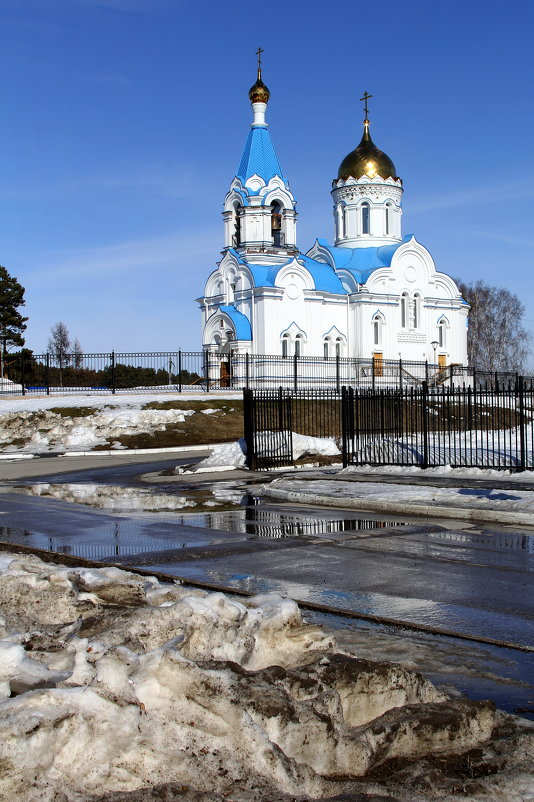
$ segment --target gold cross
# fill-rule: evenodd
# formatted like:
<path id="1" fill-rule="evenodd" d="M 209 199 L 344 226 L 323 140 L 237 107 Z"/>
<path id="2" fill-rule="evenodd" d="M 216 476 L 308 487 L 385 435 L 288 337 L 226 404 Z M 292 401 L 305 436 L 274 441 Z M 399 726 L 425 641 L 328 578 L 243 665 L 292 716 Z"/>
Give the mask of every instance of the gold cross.
<path id="1" fill-rule="evenodd" d="M 258 58 L 258 70 L 261 71 L 261 55 L 264 51 L 260 46 L 256 52 L 256 54 Z"/>
<path id="2" fill-rule="evenodd" d="M 364 101 L 364 106 L 365 118 L 367 121 L 368 117 L 368 107 L 367 102 L 369 98 L 373 97 L 372 95 L 367 93 L 367 91 L 365 91 L 363 97 L 359 99 L 361 100 L 359 101 Z"/>

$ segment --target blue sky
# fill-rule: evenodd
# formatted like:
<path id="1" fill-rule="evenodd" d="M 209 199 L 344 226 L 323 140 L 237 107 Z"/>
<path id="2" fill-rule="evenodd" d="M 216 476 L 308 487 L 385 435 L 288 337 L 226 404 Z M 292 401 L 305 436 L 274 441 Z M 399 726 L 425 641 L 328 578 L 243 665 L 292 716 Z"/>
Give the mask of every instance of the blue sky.
<path id="1" fill-rule="evenodd" d="M 267 117 L 281 166 L 299 203 L 298 246 L 306 252 L 316 236 L 332 239 L 331 182 L 342 159 L 360 140 L 362 113 L 358 97 L 369 90 L 373 139 L 393 160 L 404 183 L 404 229 L 429 248 L 439 269 L 468 281 L 482 279 L 515 292 L 526 306 L 525 325 L 534 333 L 534 112 L 531 100 L 534 6 L 531 2 L 421 1 L 362 3 L 351 0 L 267 3 L 172 0 L 0 0 L 1 103 L 0 262 L 26 287 L 27 345 L 37 352 L 45 350 L 51 325 L 62 319 L 86 351 L 200 348 L 200 316 L 195 302 L 222 249 L 222 201 L 239 162 L 252 117 L 247 92 L 255 77 L 255 49 L 264 47 L 264 79 L 272 93 Z"/>

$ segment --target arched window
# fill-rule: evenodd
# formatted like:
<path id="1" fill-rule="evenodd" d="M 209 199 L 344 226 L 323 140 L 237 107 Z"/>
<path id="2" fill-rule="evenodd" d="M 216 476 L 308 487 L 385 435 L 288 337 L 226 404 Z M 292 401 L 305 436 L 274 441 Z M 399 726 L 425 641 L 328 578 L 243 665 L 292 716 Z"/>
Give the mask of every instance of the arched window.
<path id="1" fill-rule="evenodd" d="M 438 343 L 440 348 L 446 348 L 446 330 L 447 324 L 446 320 L 443 318 L 438 321 Z"/>
<path id="2" fill-rule="evenodd" d="M 289 346 L 290 338 L 289 334 L 284 334 L 282 338 L 282 357 L 286 359 L 289 355 Z"/>
<path id="3" fill-rule="evenodd" d="M 400 300 L 401 308 L 401 328 L 408 328 L 408 308 L 409 298 L 408 293 L 404 292 L 401 296 L 401 302 Z"/>
<path id="4" fill-rule="evenodd" d="M 328 359 L 330 355 L 330 341 L 328 337 L 324 339 L 323 344 L 323 353 L 324 359 Z"/>
<path id="5" fill-rule="evenodd" d="M 386 202 L 385 209 L 385 235 L 390 235 L 391 231 L 391 204 Z"/>
<path id="6" fill-rule="evenodd" d="M 282 206 L 276 201 L 271 204 L 271 235 L 275 246 L 283 245 L 282 220 Z"/>
<path id="7" fill-rule="evenodd" d="M 382 346 L 382 329 L 384 321 L 380 314 L 377 313 L 373 318 L 373 342 L 374 346 Z"/>
<path id="8" fill-rule="evenodd" d="M 370 208 L 369 203 L 365 202 L 361 206 L 362 232 L 362 234 L 370 234 Z"/>
<path id="9" fill-rule="evenodd" d="M 298 357 L 302 355 L 302 336 L 298 334 L 297 334 L 295 338 L 294 349 L 294 354 Z"/>
<path id="10" fill-rule="evenodd" d="M 342 234 L 343 238 L 348 237 L 348 209 L 344 204 L 342 207 Z"/>
<path id="11" fill-rule="evenodd" d="M 413 298 L 413 328 L 418 329 L 421 323 L 421 299 L 420 294 L 416 293 Z"/>
<path id="12" fill-rule="evenodd" d="M 241 208 L 238 203 L 235 203 L 233 216 L 234 222 L 234 232 L 232 238 L 232 243 L 233 247 L 239 247 L 241 244 L 241 219 L 240 214 Z"/>
<path id="13" fill-rule="evenodd" d="M 342 353 L 342 340 L 339 336 L 336 340 L 335 344 L 336 358 L 337 358 L 341 357 Z"/>

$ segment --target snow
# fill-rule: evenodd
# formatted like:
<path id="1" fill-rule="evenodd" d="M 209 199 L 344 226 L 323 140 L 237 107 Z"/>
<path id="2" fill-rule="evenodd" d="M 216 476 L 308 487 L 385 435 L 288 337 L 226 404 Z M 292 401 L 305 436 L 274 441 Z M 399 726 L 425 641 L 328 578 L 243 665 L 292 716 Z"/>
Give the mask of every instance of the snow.
<path id="1" fill-rule="evenodd" d="M 104 795 L 173 784 L 206 793 L 205 799 L 272 800 L 286 794 L 298 800 L 384 790 L 384 786 L 362 780 L 365 773 L 394 758 L 403 764 L 402 782 L 382 781 L 397 800 L 446 798 L 457 778 L 436 774 L 426 793 L 415 794 L 411 785 L 421 773 L 420 761 L 431 755 L 455 755 L 483 745 L 483 758 L 491 763 L 498 752 L 501 772 L 483 771 L 477 783 L 485 798 L 501 802 L 518 802 L 532 781 L 533 736 L 509 722 L 505 739 L 495 742 L 494 727 L 509 721 L 488 703 L 449 698 L 423 677 L 394 664 L 369 662 L 336 652 L 334 642 L 317 627 L 305 623 L 295 602 L 273 595 L 238 600 L 110 567 L 88 568 L 45 563 L 33 555 L 0 554 L 0 736 L 0 798 L 23 802 L 51 802 L 60 798 L 80 802 Z"/>
<path id="2" fill-rule="evenodd" d="M 508 481 L 534 483 L 534 471 L 530 470 L 519 472 L 511 472 L 507 470 L 487 469 L 472 467 L 465 467 L 459 468 L 446 465 L 423 469 L 417 465 L 403 466 L 392 465 L 374 466 L 369 465 L 355 466 L 350 465 L 339 472 L 340 477 L 347 474 L 362 475 L 410 475 L 417 477 L 444 477 L 458 479 L 490 479 L 494 480 L 504 479 Z"/>
<path id="3" fill-rule="evenodd" d="M 148 432 L 162 431 L 169 425 L 183 422 L 189 416 L 194 414 L 194 410 L 144 410 L 129 406 L 118 408 L 96 408 L 94 413 L 83 417 L 70 417 L 46 410 L 40 411 L 37 423 L 33 411 L 13 412 L 0 416 L 0 447 L 4 452 L 41 453 L 58 450 L 69 451 L 91 450 L 96 446 L 105 444 L 122 436 Z M 13 442 L 25 442 L 24 446 L 15 446 Z M 144 397 L 143 404 L 148 403 Z"/>
<path id="4" fill-rule="evenodd" d="M 348 474 L 344 471 L 335 476 L 322 476 L 318 474 L 309 478 L 287 476 L 273 480 L 270 484 L 262 486 L 262 493 L 267 496 L 294 502 L 356 508 L 364 510 L 378 510 L 403 514 L 418 514 L 532 524 L 534 511 L 534 496 L 531 491 L 492 488 L 446 487 L 442 488 L 429 485 L 405 484 L 350 480 L 342 478 Z"/>
<path id="5" fill-rule="evenodd" d="M 126 409 L 138 409 L 150 402 L 163 403 L 171 400 L 180 401 L 198 400 L 207 401 L 211 397 L 221 400 L 229 399 L 234 400 L 242 397 L 242 393 L 228 392 L 207 393 L 203 392 L 163 393 L 155 393 L 150 390 L 138 394 L 129 392 L 123 394 L 119 391 L 114 395 L 110 393 L 82 393 L 75 392 L 53 396 L 35 396 L 31 395 L 11 397 L 7 396 L 0 397 L 0 414 L 46 410 L 51 408 L 66 407 L 86 407 L 105 408 L 120 407 Z"/>

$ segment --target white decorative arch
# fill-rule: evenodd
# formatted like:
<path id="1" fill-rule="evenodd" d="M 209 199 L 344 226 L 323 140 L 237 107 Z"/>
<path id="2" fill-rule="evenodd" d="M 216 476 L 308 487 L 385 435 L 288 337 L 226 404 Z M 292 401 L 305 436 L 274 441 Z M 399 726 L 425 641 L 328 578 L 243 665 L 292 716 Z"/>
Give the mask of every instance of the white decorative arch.
<path id="1" fill-rule="evenodd" d="M 276 286 L 287 288 L 290 284 L 295 283 L 295 278 L 301 285 L 301 289 L 315 289 L 315 284 L 313 278 L 308 270 L 299 263 L 296 259 L 292 259 L 290 262 L 283 265 L 277 273 L 275 279 Z"/>
<path id="2" fill-rule="evenodd" d="M 235 328 L 231 319 L 228 315 L 220 310 L 216 310 L 207 320 L 204 328 L 203 339 L 203 345 L 214 345 L 221 346 L 228 342 L 236 339 L 236 333 Z"/>

